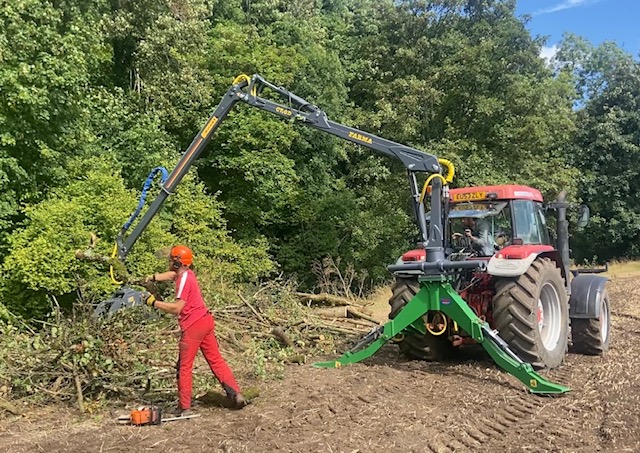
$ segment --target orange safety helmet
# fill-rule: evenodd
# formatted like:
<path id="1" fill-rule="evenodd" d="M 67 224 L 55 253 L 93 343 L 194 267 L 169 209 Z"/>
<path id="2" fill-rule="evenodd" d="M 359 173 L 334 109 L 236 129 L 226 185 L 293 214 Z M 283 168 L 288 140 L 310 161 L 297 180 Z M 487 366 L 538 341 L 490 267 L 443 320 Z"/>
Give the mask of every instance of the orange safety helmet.
<path id="1" fill-rule="evenodd" d="M 170 252 L 170 258 L 173 263 L 173 267 L 177 269 L 181 266 L 190 266 L 193 262 L 193 254 L 191 250 L 187 247 L 183 245 L 177 245 L 172 248 Z"/>

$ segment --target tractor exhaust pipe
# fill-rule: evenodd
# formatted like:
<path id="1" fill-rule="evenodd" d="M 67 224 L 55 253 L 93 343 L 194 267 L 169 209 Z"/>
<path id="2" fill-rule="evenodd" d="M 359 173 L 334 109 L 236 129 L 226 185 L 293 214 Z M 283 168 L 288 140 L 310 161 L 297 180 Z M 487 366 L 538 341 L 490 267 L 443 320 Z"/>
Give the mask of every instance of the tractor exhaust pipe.
<path id="1" fill-rule="evenodd" d="M 569 223 L 566 216 L 567 206 L 566 202 L 567 193 L 563 190 L 558 194 L 556 202 L 557 202 L 556 214 L 557 220 L 557 247 L 561 258 L 565 276 L 565 284 L 567 289 L 567 293 L 571 294 L 571 285 L 569 281 L 570 269 L 569 231 L 568 226 Z"/>

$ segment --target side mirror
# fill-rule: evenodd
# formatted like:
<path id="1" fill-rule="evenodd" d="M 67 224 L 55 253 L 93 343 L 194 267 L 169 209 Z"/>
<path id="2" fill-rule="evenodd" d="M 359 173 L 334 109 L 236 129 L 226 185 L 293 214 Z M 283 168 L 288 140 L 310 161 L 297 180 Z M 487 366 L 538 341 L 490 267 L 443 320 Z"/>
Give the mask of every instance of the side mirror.
<path id="1" fill-rule="evenodd" d="M 585 227 L 589 222 L 590 216 L 590 210 L 588 206 L 586 205 L 580 205 L 578 213 L 578 217 L 577 226 L 581 228 Z"/>

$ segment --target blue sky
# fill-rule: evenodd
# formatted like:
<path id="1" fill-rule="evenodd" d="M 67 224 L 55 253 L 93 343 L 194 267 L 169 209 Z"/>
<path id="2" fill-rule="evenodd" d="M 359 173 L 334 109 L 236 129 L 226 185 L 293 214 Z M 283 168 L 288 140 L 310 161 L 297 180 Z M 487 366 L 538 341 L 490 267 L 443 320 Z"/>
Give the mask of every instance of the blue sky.
<path id="1" fill-rule="evenodd" d="M 561 39 L 564 32 L 571 32 L 587 39 L 596 46 L 604 41 L 614 41 L 622 48 L 638 59 L 640 51 L 640 0 L 517 0 L 517 15 L 530 14 L 532 17 L 527 27 L 534 36 L 548 36 L 546 47 L 543 51 L 543 56 L 548 56 L 554 52 L 555 47 Z"/>

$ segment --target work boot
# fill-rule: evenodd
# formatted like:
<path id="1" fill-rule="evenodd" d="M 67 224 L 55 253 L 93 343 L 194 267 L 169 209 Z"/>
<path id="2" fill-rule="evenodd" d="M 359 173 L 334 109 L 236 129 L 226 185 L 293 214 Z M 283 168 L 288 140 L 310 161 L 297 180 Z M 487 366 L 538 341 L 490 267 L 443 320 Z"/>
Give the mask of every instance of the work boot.
<path id="1" fill-rule="evenodd" d="M 241 409 L 247 405 L 247 402 L 240 392 L 235 391 L 234 389 L 227 385 L 223 384 L 228 399 L 231 403 L 233 408 L 237 409 Z"/>
<path id="2" fill-rule="evenodd" d="M 180 417 L 192 415 L 195 415 L 196 412 L 191 408 L 186 409 L 182 409 L 178 404 L 178 406 L 174 406 L 166 411 L 166 415 L 164 415 L 164 417 L 169 418 Z"/>
<path id="3" fill-rule="evenodd" d="M 241 409 L 247 405 L 248 403 L 240 393 L 235 393 L 227 395 L 227 397 L 231 403 L 231 406 L 235 409 Z"/>
<path id="4" fill-rule="evenodd" d="M 190 409 L 185 409 L 180 411 L 179 415 L 180 417 L 184 417 L 189 416 L 196 415 L 196 413 L 193 409 L 189 408 Z"/>

